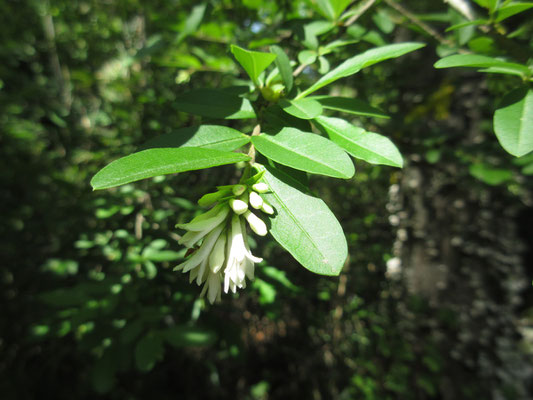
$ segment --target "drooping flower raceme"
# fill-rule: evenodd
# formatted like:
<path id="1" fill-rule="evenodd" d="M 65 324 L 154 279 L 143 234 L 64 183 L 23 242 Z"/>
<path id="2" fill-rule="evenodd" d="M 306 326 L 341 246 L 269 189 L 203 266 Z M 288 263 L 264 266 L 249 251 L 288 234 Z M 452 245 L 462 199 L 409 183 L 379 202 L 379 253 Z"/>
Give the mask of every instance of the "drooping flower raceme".
<path id="1" fill-rule="evenodd" d="M 271 215 L 275 210 L 259 195 L 269 190 L 265 183 L 256 183 L 257 176 L 250 185 L 242 184 L 219 187 L 217 192 L 204 195 L 199 201 L 200 205 L 215 205 L 214 207 L 185 224 L 178 224 L 177 227 L 188 231 L 178 242 L 193 250 L 192 254 L 182 263 L 174 268 L 185 273 L 189 272 L 190 282 L 196 281 L 197 285 L 204 285 L 201 296 L 207 295 L 209 302 L 213 303 L 221 298 L 222 286 L 225 293 L 229 291 L 235 293 L 237 289 L 246 288 L 246 277 L 251 281 L 254 277 L 254 264 L 263 261 L 251 253 L 247 240 L 246 220 L 256 234 L 263 236 L 267 234 L 267 226 L 260 218 L 249 210 L 249 205 Z"/>

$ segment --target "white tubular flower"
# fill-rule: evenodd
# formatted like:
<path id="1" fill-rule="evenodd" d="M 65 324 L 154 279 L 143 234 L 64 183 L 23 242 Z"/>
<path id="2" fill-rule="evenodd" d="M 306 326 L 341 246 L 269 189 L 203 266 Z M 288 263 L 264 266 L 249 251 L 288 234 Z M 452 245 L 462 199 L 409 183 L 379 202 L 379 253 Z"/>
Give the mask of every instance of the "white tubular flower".
<path id="1" fill-rule="evenodd" d="M 274 210 L 272 206 L 268 203 L 265 201 L 264 200 L 261 206 L 261 210 L 267 214 L 271 215 L 274 214 Z"/>
<path id="2" fill-rule="evenodd" d="M 231 208 L 232 208 L 235 213 L 239 215 L 242 214 L 248 210 L 248 204 L 242 200 L 238 199 L 232 199 L 228 201 Z"/>
<path id="3" fill-rule="evenodd" d="M 201 239 L 214 229 L 218 225 L 222 223 L 226 218 L 229 212 L 229 206 L 220 204 L 207 212 L 195 218 L 190 222 L 186 224 L 179 224 L 176 226 L 189 231 L 177 242 L 190 248 Z"/>
<path id="4" fill-rule="evenodd" d="M 258 217 L 254 214 L 249 211 L 248 211 L 244 213 L 244 216 L 248 222 L 252 230 L 257 234 L 261 236 L 265 236 L 267 233 L 267 228 L 265 223 Z"/>
<path id="5" fill-rule="evenodd" d="M 252 255 L 246 242 L 246 231 L 243 229 L 239 215 L 233 215 L 231 223 L 231 231 L 228 232 L 227 249 L 227 254 L 226 267 L 224 271 L 224 292 L 231 290 L 234 294 L 237 288 L 246 288 L 246 276 L 253 278 L 254 274 L 254 264 L 263 260 Z"/>
<path id="6" fill-rule="evenodd" d="M 197 273 L 200 278 L 202 276 L 208 261 L 209 256 L 214 247 L 215 243 L 223 229 L 223 225 L 219 225 L 214 229 L 207 235 L 199 249 L 195 251 L 193 255 L 184 262 L 175 267 L 174 270 L 181 270 L 185 273 L 191 270 L 200 266 L 200 269 Z"/>
<path id="7" fill-rule="evenodd" d="M 212 273 L 217 273 L 222 267 L 224 263 L 225 259 L 226 232 L 224 232 L 218 238 L 209 257 L 209 266 Z"/>
<path id="8" fill-rule="evenodd" d="M 249 194 L 249 201 L 251 206 L 256 209 L 260 209 L 263 203 L 263 200 L 261 196 L 257 193 L 253 191 Z"/>
<path id="9" fill-rule="evenodd" d="M 258 182 L 260 183 L 255 183 L 252 187 L 253 190 L 259 193 L 265 193 L 269 191 L 269 188 L 267 184 L 263 182 Z"/>

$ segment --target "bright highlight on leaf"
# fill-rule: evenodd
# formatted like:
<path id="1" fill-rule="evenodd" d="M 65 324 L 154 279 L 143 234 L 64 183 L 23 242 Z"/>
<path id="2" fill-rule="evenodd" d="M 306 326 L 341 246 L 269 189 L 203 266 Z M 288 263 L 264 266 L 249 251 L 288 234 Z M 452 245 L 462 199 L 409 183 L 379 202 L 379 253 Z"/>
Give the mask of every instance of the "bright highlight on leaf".
<path id="1" fill-rule="evenodd" d="M 361 128 L 353 126 L 345 120 L 337 118 L 319 117 L 315 121 L 323 128 L 332 140 L 347 151 L 354 157 L 368 162 L 374 164 L 380 164 L 393 166 L 402 168 L 403 164 L 403 160 L 401 154 L 395 145 L 388 138 L 376 133 L 368 132 Z"/>
<path id="2" fill-rule="evenodd" d="M 244 49 L 234 45 L 231 45 L 231 52 L 247 73 L 253 82 L 257 85 L 259 75 L 276 59 L 276 54 L 251 51 Z"/>
<path id="3" fill-rule="evenodd" d="M 300 99 L 329 84 L 341 78 L 349 76 L 358 72 L 362 69 L 377 63 L 391 58 L 395 58 L 425 46 L 425 44 L 419 43 L 413 43 L 408 42 L 404 43 L 388 45 L 371 49 L 347 60 L 332 70 L 321 78 L 310 87 L 298 95 L 296 99 Z"/>
<path id="4" fill-rule="evenodd" d="M 183 148 L 157 148 L 140 151 L 114 161 L 102 169 L 92 178 L 91 183 L 94 190 L 105 189 L 156 176 L 206 168 L 250 160 L 250 157 L 243 154 L 203 148 L 185 147 Z"/>
<path id="5" fill-rule="evenodd" d="M 274 208 L 276 212 L 270 219 L 270 233 L 299 263 L 312 272 L 323 275 L 338 275 L 342 269 L 347 256 L 347 245 L 345 236 L 341 226 L 331 211 L 323 201 L 299 189 L 300 184 L 278 169 L 270 166 L 261 167 L 265 172 L 263 179 L 272 191 L 263 196 Z"/>
<path id="6" fill-rule="evenodd" d="M 525 66 L 517 63 L 512 63 L 503 61 L 490 57 L 481 55 L 469 54 L 458 54 L 442 58 L 434 64 L 435 68 L 467 67 L 480 68 L 486 68 L 486 70 L 482 70 L 479 72 L 491 72 L 512 74 L 522 76 L 528 76 L 530 73 L 529 69 Z"/>
<path id="7" fill-rule="evenodd" d="M 324 175 L 339 178 L 349 179 L 354 175 L 355 171 L 353 163 L 345 152 L 339 146 L 327 139 L 318 135 L 312 133 L 300 131 L 293 128 L 285 128 L 275 135 L 262 134 L 252 138 L 252 142 L 259 152 L 269 158 L 281 164 L 297 169 L 311 173 Z"/>

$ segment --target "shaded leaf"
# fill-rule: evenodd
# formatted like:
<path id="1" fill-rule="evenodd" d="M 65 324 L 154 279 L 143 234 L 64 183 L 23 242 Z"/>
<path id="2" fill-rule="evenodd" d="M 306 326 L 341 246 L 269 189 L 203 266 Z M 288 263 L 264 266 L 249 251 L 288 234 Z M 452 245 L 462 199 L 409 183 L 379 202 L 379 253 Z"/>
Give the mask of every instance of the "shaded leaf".
<path id="1" fill-rule="evenodd" d="M 162 338 L 154 333 L 150 332 L 139 341 L 135 347 L 135 362 L 138 369 L 142 371 L 150 371 L 155 366 L 156 362 L 162 360 L 164 355 L 164 350 Z"/>
<path id="2" fill-rule="evenodd" d="M 513 73 L 523 76 L 529 74 L 529 69 L 524 65 L 502 61 L 491 57 L 481 55 L 469 54 L 456 54 L 441 59 L 434 64 L 435 69 L 436 68 L 465 67 L 484 68 L 504 68 L 509 71 L 514 71 Z"/>
<path id="3" fill-rule="evenodd" d="M 147 142 L 141 146 L 141 150 L 152 148 L 166 148 L 189 147 L 200 147 L 224 151 L 232 151 L 242 146 L 250 141 L 250 137 L 232 128 L 214 125 L 200 125 L 202 126 L 187 127 L 168 134 L 161 135 Z"/>
<path id="4" fill-rule="evenodd" d="M 285 86 L 286 93 L 288 93 L 292 90 L 293 84 L 293 77 L 292 72 L 293 74 L 292 68 L 290 65 L 290 61 L 288 57 L 284 51 L 278 46 L 274 45 L 270 47 L 271 52 L 276 55 L 275 63 L 279 71 L 282 78 L 283 83 Z"/>
<path id="5" fill-rule="evenodd" d="M 222 90 L 210 89 L 199 89 L 188 92 L 179 94 L 175 102 L 176 107 L 181 111 L 211 118 L 238 119 L 256 118 L 254 110 L 250 101 L 244 98 L 234 95 Z"/>
<path id="6" fill-rule="evenodd" d="M 494 116 L 494 128 L 497 138 L 504 149 L 511 154 L 517 157 L 523 156 L 533 150 L 533 89 L 523 86 L 512 91 L 505 95 L 498 107 Z"/>

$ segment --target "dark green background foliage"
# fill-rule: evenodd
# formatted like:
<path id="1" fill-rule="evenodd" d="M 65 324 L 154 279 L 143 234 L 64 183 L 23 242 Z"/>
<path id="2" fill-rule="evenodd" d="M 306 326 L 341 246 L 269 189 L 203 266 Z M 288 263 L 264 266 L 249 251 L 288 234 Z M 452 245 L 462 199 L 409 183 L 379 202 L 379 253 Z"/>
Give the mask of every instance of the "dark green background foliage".
<path id="1" fill-rule="evenodd" d="M 187 115 L 180 106 L 180 94 L 198 88 L 215 88 L 246 83 L 246 77 L 231 58 L 231 43 L 261 51 L 276 43 L 295 61 L 299 52 L 315 46 L 306 25 L 325 18 L 313 1 L 211 0 L 204 6 L 189 0 L 26 0 L 0 1 L 0 203 L 2 211 L 0 250 L 0 391 L 2 399 L 177 399 L 525 399 L 533 397 L 533 291 L 533 209 L 531 155 L 516 159 L 502 149 L 492 131 L 492 118 L 498 99 L 520 83 L 519 78 L 460 69 L 435 69 L 432 64 L 455 48 L 525 63 L 532 53 L 533 14 L 527 10 L 485 31 L 471 26 L 444 33 L 446 28 L 466 20 L 443 2 L 378 0 L 349 27 L 340 25 L 318 37 L 320 44 L 350 37 L 355 42 L 337 49 L 305 68 L 295 81 L 311 85 L 327 60 L 332 66 L 376 45 L 408 41 L 428 43 L 423 50 L 367 69 L 319 93 L 355 97 L 383 110 L 391 119 L 345 115 L 349 120 L 392 139 L 404 155 L 404 170 L 356 162 L 356 176 L 348 181 L 312 176 L 309 183 L 339 218 L 347 236 L 350 256 L 339 278 L 310 274 L 268 236 L 252 244 L 255 253 L 267 260 L 256 267 L 256 280 L 237 296 L 225 295 L 221 303 L 209 307 L 198 297 L 199 289 L 172 268 L 185 257 L 173 225 L 187 221 L 200 211 L 195 201 L 217 185 L 236 183 L 240 172 L 229 166 L 151 179 L 104 191 L 92 192 L 88 181 L 104 165 L 135 150 L 150 138 L 210 119 Z M 250 134 L 253 123 L 213 120 Z M 474 8 L 480 16 L 488 13 L 480 6 L 488 2 L 478 1 Z M 429 34 L 423 23 L 433 26 L 443 37 Z M 395 260 L 402 260 L 401 273 L 394 273 Z"/>

